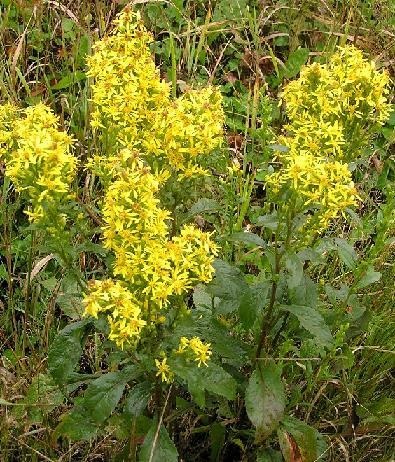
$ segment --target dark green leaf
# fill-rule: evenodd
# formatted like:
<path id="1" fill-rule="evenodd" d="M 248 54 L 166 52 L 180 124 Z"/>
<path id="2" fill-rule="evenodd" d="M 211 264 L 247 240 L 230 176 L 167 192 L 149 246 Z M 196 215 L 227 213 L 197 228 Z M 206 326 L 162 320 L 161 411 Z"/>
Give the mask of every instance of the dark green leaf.
<path id="1" fill-rule="evenodd" d="M 56 429 L 56 434 L 64 434 L 73 440 L 88 439 L 93 438 L 100 427 L 111 414 L 120 400 L 127 382 L 136 378 L 140 373 L 140 369 L 136 366 L 131 366 L 121 371 L 107 373 L 95 380 L 91 382 L 83 396 L 77 399 L 74 407 L 69 414 L 66 415 Z"/>
<path id="2" fill-rule="evenodd" d="M 214 422 L 210 428 L 210 440 L 211 444 L 210 459 L 211 462 L 218 462 L 221 460 L 220 455 L 221 457 L 221 452 L 225 442 L 225 437 L 226 431 L 224 426 L 217 422 Z"/>
<path id="3" fill-rule="evenodd" d="M 245 404 L 248 417 L 256 428 L 256 442 L 260 442 L 269 436 L 277 427 L 284 414 L 285 406 L 285 398 L 284 387 L 281 378 L 281 370 L 272 363 L 265 365 L 259 365 L 250 378 L 245 397 Z"/>
<path id="4" fill-rule="evenodd" d="M 306 275 L 302 275 L 299 285 L 288 289 L 289 300 L 292 304 L 309 306 L 316 309 L 318 302 L 318 294 L 317 287 L 310 277 Z"/>
<path id="5" fill-rule="evenodd" d="M 90 320 L 84 319 L 84 320 L 73 323 L 67 326 L 61 331 L 58 334 L 50 348 L 48 355 L 48 365 L 49 371 L 57 384 L 62 385 L 66 383 L 68 379 L 72 376 L 73 372 L 77 365 L 82 353 L 82 341 L 90 324 Z"/>
<path id="6" fill-rule="evenodd" d="M 298 318 L 301 326 L 314 336 L 316 343 L 321 346 L 327 346 L 327 347 L 332 345 L 333 339 L 330 330 L 321 314 L 317 310 L 313 308 L 308 306 L 296 305 L 282 305 L 281 309 L 289 312 Z"/>
<path id="7" fill-rule="evenodd" d="M 139 454 L 139 462 L 178 462 L 178 452 L 172 440 L 171 440 L 165 427 L 162 424 L 158 433 L 158 422 L 154 420 L 145 438 Z"/>
<path id="8" fill-rule="evenodd" d="M 65 76 L 56 84 L 51 87 L 52 90 L 59 90 L 63 89 L 68 88 L 76 83 L 86 79 L 86 75 L 84 72 L 80 71 L 76 71 Z"/>
<path id="9" fill-rule="evenodd" d="M 283 459 L 281 453 L 272 449 L 263 449 L 258 452 L 256 462 L 283 462 Z"/>
<path id="10" fill-rule="evenodd" d="M 186 381 L 191 392 L 195 390 L 207 390 L 207 391 L 224 397 L 230 400 L 234 400 L 236 393 L 236 382 L 231 375 L 226 372 L 223 368 L 218 365 L 212 360 L 209 361 L 207 367 L 203 365 L 199 368 L 196 362 L 192 363 L 183 358 L 182 356 L 171 361 L 171 367 L 175 374 Z"/>
<path id="11" fill-rule="evenodd" d="M 192 337 L 197 336 L 203 339 L 207 342 L 211 343 L 212 349 L 222 357 L 227 359 L 229 363 L 238 367 L 243 364 L 246 356 L 246 346 L 240 341 L 233 336 L 229 336 L 229 329 L 224 321 L 220 321 L 206 311 L 195 309 L 187 316 L 179 320 L 173 336 L 177 343 L 173 347 L 177 347 L 179 339 L 183 336 Z"/>
<path id="12" fill-rule="evenodd" d="M 143 382 L 133 386 L 133 388 L 129 391 L 125 401 L 125 406 L 124 408 L 125 412 L 134 416 L 138 416 L 142 414 L 147 405 L 151 395 L 152 391 L 152 385 L 148 382 Z"/>
<path id="13" fill-rule="evenodd" d="M 255 220 L 255 224 L 258 226 L 264 227 L 274 231 L 278 228 L 278 218 L 277 213 L 273 213 L 261 216 L 260 216 Z"/>
<path id="14" fill-rule="evenodd" d="M 188 215 L 189 216 L 193 216 L 204 213 L 216 212 L 221 209 L 221 204 L 217 201 L 213 199 L 205 198 L 201 198 L 192 206 Z"/>

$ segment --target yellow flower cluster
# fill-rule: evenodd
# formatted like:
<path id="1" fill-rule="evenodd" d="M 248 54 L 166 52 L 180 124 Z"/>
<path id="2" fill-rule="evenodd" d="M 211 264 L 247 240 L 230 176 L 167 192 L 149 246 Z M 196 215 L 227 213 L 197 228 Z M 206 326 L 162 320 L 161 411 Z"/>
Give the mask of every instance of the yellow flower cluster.
<path id="1" fill-rule="evenodd" d="M 220 144 L 224 118 L 219 90 L 211 88 L 190 91 L 174 101 L 170 98 L 170 85 L 161 80 L 149 48 L 152 38 L 145 28 L 138 13 L 126 9 L 118 16 L 113 34 L 94 44 L 94 54 L 88 60 L 89 76 L 93 78 L 93 106 L 92 125 L 100 134 L 104 147 L 104 153 L 97 154 L 89 160 L 88 165 L 100 178 L 105 192 L 102 209 L 104 225 L 103 230 L 104 246 L 115 253 L 114 275 L 124 282 L 107 282 L 92 285 L 85 299 L 86 313 L 96 315 L 100 312 L 108 313 L 112 339 L 123 348 L 124 342 L 135 343 L 145 324 L 163 324 L 163 316 L 172 296 L 182 296 L 197 283 L 211 281 L 214 271 L 212 264 L 218 249 L 209 235 L 192 226 L 185 226 L 176 234 L 171 236 L 169 230 L 172 219 L 170 212 L 161 206 L 159 195 L 164 185 L 175 172 L 179 178 L 205 173 L 199 162 Z M 170 376 L 166 358 L 156 365 L 163 380 Z M 116 291 L 124 293 L 125 304 L 112 303 Z"/>
<path id="2" fill-rule="evenodd" d="M 83 302 L 85 306 L 85 314 L 97 317 L 99 313 L 108 313 L 108 319 L 110 327 L 110 332 L 109 339 L 114 340 L 119 347 L 123 348 L 125 342 L 129 343 L 139 338 L 140 331 L 147 324 L 141 317 L 141 302 L 137 301 L 136 297 L 127 289 L 123 283 L 109 279 L 101 281 L 94 281 L 90 283 L 89 292 Z"/>
<path id="3" fill-rule="evenodd" d="M 345 46 L 332 55 L 327 64 L 314 63 L 301 69 L 300 78 L 286 85 L 282 96 L 285 102 L 290 123 L 287 127 L 296 144 L 301 148 L 315 151 L 321 155 L 332 155 L 338 160 L 349 162 L 362 155 L 360 150 L 368 141 L 377 126 L 385 123 L 390 113 L 390 106 L 387 99 L 389 92 L 389 76 L 387 72 L 376 71 L 375 62 L 364 59 L 362 51 L 352 46 Z"/>
<path id="4" fill-rule="evenodd" d="M 168 298 L 173 294 L 182 295 L 196 283 L 210 281 L 213 275 L 212 261 L 218 250 L 209 235 L 192 226 L 184 226 L 179 236 L 169 239 L 168 223 L 170 219 L 170 212 L 161 208 L 157 194 L 160 187 L 166 179 L 166 174 L 160 173 L 155 174 L 139 160 L 135 159 L 135 167 L 125 171 L 109 186 L 104 200 L 103 215 L 105 223 L 103 230 L 106 247 L 114 251 L 116 258 L 114 266 L 114 274 L 120 276 L 138 289 L 150 302 L 151 309 L 158 310 L 168 303 Z"/>
<path id="5" fill-rule="evenodd" d="M 94 45 L 94 54 L 88 58 L 88 75 L 95 80 L 92 88 L 94 108 L 92 119 L 93 127 L 100 129 L 104 141 L 110 151 L 126 146 L 137 151 L 151 167 L 172 169 L 187 177 L 205 172 L 197 163 L 222 143 L 224 116 L 221 104 L 221 93 L 216 89 L 211 87 L 200 90 L 191 90 L 173 102 L 170 96 L 170 85 L 162 80 L 150 52 L 149 44 L 152 40 L 151 34 L 146 30 L 138 13 L 125 9 L 117 19 L 113 34 L 103 39 Z M 94 166 L 101 163 L 102 171 L 106 162 L 100 162 L 100 156 L 96 156 L 90 163 Z"/>
<path id="6" fill-rule="evenodd" d="M 210 359 L 212 352 L 210 348 L 211 344 L 209 343 L 203 343 L 199 337 L 193 337 L 192 339 L 188 339 L 185 337 L 181 337 L 179 347 L 177 353 L 181 354 L 186 353 L 191 353 L 194 358 L 194 360 L 198 362 L 198 368 L 203 364 L 208 367 L 207 362 Z"/>
<path id="7" fill-rule="evenodd" d="M 268 183 L 275 192 L 288 185 L 301 200 L 304 208 L 315 208 L 314 218 L 310 215 L 308 219 L 309 224 L 318 232 L 325 230 L 331 221 L 343 213 L 346 208 L 356 204 L 357 194 L 347 163 L 363 155 L 362 151 L 379 124 L 383 124 L 388 117 L 390 107 L 387 100 L 389 77 L 385 72 L 377 72 L 374 63 L 364 60 L 362 52 L 351 46 L 347 46 L 338 50 L 325 65 L 315 63 L 305 67 L 301 71 L 300 78 L 288 84 L 282 92 L 290 122 L 286 127 L 288 135 L 279 140 L 288 148 L 287 152 L 281 155 L 282 170 L 268 176 Z"/>
<path id="8" fill-rule="evenodd" d="M 92 126 L 103 129 L 103 133 L 112 136 L 110 142 L 123 145 L 127 144 L 131 147 L 140 148 L 146 137 L 153 137 L 148 131 L 153 124 L 157 116 L 157 111 L 169 104 L 170 86 L 161 79 L 148 46 L 152 39 L 151 34 L 147 31 L 142 22 L 139 14 L 125 9 L 115 22 L 115 28 L 113 34 L 104 38 L 93 45 L 94 54 L 87 58 L 88 70 L 87 75 L 94 78 L 94 84 L 92 88 L 94 108 L 91 121 Z"/>
<path id="9" fill-rule="evenodd" d="M 317 222 L 316 230 L 319 231 L 325 230 L 330 222 L 338 217 L 340 213 L 348 207 L 356 205 L 357 197 L 357 193 L 349 170 L 347 165 L 338 161 L 330 161 L 306 151 L 299 151 L 292 149 L 287 153 L 285 168 L 280 172 L 275 173 L 269 177 L 269 183 L 276 189 L 285 184 L 291 185 L 292 189 L 300 196 L 306 209 L 308 206 L 318 207 L 315 218 Z M 310 222 L 314 221 L 310 217 Z"/>
<path id="10" fill-rule="evenodd" d="M 59 204 L 69 195 L 69 185 L 74 179 L 77 160 L 71 153 L 72 138 L 64 132 L 58 130 L 58 119 L 44 103 L 22 110 L 17 116 L 17 111 L 9 106 L 3 106 L 0 111 L 5 118 L 1 116 L 0 125 L 0 133 L 1 153 L 4 157 L 6 165 L 6 174 L 13 182 L 17 190 L 26 192 L 32 205 L 32 210 L 27 212 L 32 222 L 50 224 L 49 231 L 55 232 L 59 225 L 63 228 L 66 217 L 58 213 Z M 9 123 L 5 122 L 8 115 Z"/>

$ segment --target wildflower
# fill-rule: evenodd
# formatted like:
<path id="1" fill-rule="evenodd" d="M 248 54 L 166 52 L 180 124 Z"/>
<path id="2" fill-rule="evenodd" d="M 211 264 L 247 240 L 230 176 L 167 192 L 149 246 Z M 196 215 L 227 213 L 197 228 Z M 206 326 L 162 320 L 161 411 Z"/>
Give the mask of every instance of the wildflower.
<path id="1" fill-rule="evenodd" d="M 85 315 L 90 315 L 97 318 L 100 313 L 106 313 L 110 327 L 110 333 L 109 338 L 114 341 L 119 347 L 123 349 L 125 343 L 132 343 L 138 340 L 142 329 L 146 325 L 146 321 L 142 319 L 142 306 L 133 294 L 119 281 L 115 281 L 109 279 L 101 281 L 95 281 L 89 284 L 89 291 L 83 301 L 85 308 Z"/>
<path id="2" fill-rule="evenodd" d="M 162 381 L 167 383 L 172 382 L 173 378 L 173 374 L 171 370 L 169 365 L 167 363 L 167 359 L 166 357 L 161 361 L 155 358 L 155 364 L 158 370 L 156 374 L 156 376 L 160 377 Z"/>
<path id="3" fill-rule="evenodd" d="M 388 101 L 389 89 L 389 76 L 387 72 L 379 72 L 374 63 L 364 59 L 362 52 L 353 46 L 339 47 L 326 64 L 314 63 L 302 68 L 299 79 L 289 83 L 285 88 L 282 95 L 285 102 L 288 116 L 290 123 L 287 127 L 292 142 L 305 146 L 313 139 L 317 139 L 318 145 L 316 151 L 323 155 L 333 156 L 337 160 L 349 162 L 361 155 L 361 147 L 368 144 L 370 138 L 377 128 L 385 123 L 390 113 L 390 105 Z"/>
<path id="4" fill-rule="evenodd" d="M 390 107 L 387 100 L 389 77 L 385 72 L 377 72 L 374 63 L 366 61 L 363 57 L 362 52 L 351 46 L 338 49 L 326 65 L 315 63 L 301 69 L 300 78 L 288 84 L 282 92 L 290 122 L 286 127 L 288 136 L 281 137 L 280 142 L 288 148 L 287 152 L 281 154 L 282 169 L 278 172 L 268 175 L 267 180 L 274 195 L 289 187 L 305 211 L 309 210 L 315 213 L 307 216 L 307 223 L 311 231 L 322 232 L 327 228 L 331 221 L 342 215 L 347 207 L 355 206 L 358 198 L 347 163 L 360 156 L 363 147 L 367 145 L 378 125 L 383 124 L 388 117 Z"/>
<path id="5" fill-rule="evenodd" d="M 198 364 L 199 368 L 203 363 L 206 367 L 208 366 L 207 361 L 211 358 L 212 352 L 210 348 L 211 344 L 209 343 L 203 343 L 199 337 L 193 337 L 192 339 L 188 339 L 185 337 L 181 337 L 179 347 L 176 353 L 181 354 L 190 353 L 191 355 Z"/>
<path id="6" fill-rule="evenodd" d="M 183 96 L 173 101 L 170 97 L 170 85 L 161 79 L 150 52 L 149 44 L 152 40 L 151 34 L 145 29 L 139 13 L 135 13 L 130 10 L 124 10 L 115 22 L 113 34 L 94 44 L 94 54 L 88 58 L 88 76 L 95 80 L 92 86 L 94 110 L 92 117 L 92 127 L 100 131 L 111 157 L 119 148 L 125 147 L 138 152 L 148 165 L 173 170 L 180 173 L 180 179 L 207 174 L 204 168 L 197 164 L 221 144 L 223 131 L 224 117 L 221 94 L 218 89 L 211 87 L 186 92 Z M 100 154 L 90 160 L 88 165 L 95 167 L 99 166 L 104 178 L 109 176 L 104 155 Z"/>
<path id="7" fill-rule="evenodd" d="M 32 207 L 27 213 L 32 222 L 44 224 L 49 224 L 53 232 L 64 227 L 65 221 L 65 216 L 59 212 L 59 207 L 63 200 L 70 197 L 69 189 L 75 175 L 77 160 L 71 153 L 72 138 L 64 132 L 58 130 L 58 119 L 48 107 L 41 104 L 23 110 L 17 115 L 17 111 L 9 106 L 4 107 L 0 114 L 10 117 L 8 122 L 0 120 L 0 141 L 1 149 L 6 165 L 6 174 L 12 181 L 19 192 L 25 192 L 29 199 Z"/>

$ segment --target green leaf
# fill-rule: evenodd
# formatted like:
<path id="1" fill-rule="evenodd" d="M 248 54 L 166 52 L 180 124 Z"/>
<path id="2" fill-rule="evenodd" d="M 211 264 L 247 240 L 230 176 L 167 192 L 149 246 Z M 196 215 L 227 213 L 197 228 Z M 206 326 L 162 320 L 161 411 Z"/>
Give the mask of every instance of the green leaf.
<path id="1" fill-rule="evenodd" d="M 162 424 L 158 433 L 158 424 L 157 420 L 154 420 L 144 440 L 144 442 L 139 453 L 139 462 L 178 462 L 178 452 L 172 440 L 171 440 L 165 427 Z"/>
<path id="2" fill-rule="evenodd" d="M 221 210 L 221 204 L 217 201 L 213 199 L 205 198 L 201 198 L 192 206 L 188 215 L 189 216 L 193 216 L 204 213 L 212 213 Z"/>
<path id="3" fill-rule="evenodd" d="M 30 423 L 41 423 L 45 415 L 49 414 L 50 412 L 63 403 L 64 399 L 63 393 L 61 392 L 51 376 L 40 373 L 34 377 L 27 391 L 26 398 L 24 399 Z"/>
<path id="4" fill-rule="evenodd" d="M 300 48 L 290 53 L 287 61 L 282 69 L 279 70 L 282 75 L 288 79 L 295 77 L 300 71 L 302 66 L 306 63 L 309 55 L 309 50 L 305 48 Z"/>
<path id="5" fill-rule="evenodd" d="M 232 21 L 238 21 L 244 17 L 246 10 L 248 13 L 248 4 L 247 0 L 234 0 L 230 2 L 227 0 L 220 0 L 216 2 L 215 6 L 212 20 L 213 22 Z"/>
<path id="6" fill-rule="evenodd" d="M 174 359 L 170 362 L 171 368 L 175 373 L 179 377 L 186 381 L 191 392 L 195 390 L 207 390 L 207 391 L 224 397 L 232 401 L 236 395 L 236 380 L 220 366 L 216 364 L 213 360 L 210 360 L 207 367 L 203 365 L 199 368 L 196 362 L 189 362 L 182 356 Z"/>
<path id="7" fill-rule="evenodd" d="M 73 85 L 81 81 L 86 79 L 86 75 L 84 72 L 80 71 L 76 71 L 66 75 L 56 84 L 51 87 L 52 90 L 59 90 L 68 88 Z"/>
<path id="8" fill-rule="evenodd" d="M 295 254 L 290 254 L 292 255 L 287 255 L 285 263 L 286 268 L 288 272 L 287 283 L 289 289 L 293 289 L 301 284 L 303 276 L 303 263 L 299 257 Z"/>
<path id="9" fill-rule="evenodd" d="M 320 454 L 318 454 L 317 433 L 318 433 L 314 428 L 295 418 L 291 417 L 285 417 L 281 423 L 281 429 L 284 430 L 292 436 L 296 443 L 301 456 L 301 460 L 304 462 L 312 462 L 316 461 Z M 288 448 L 285 446 L 283 453 L 284 457 L 287 462 L 291 462 L 295 459 L 287 458 Z M 280 441 L 287 441 L 284 439 L 280 438 Z"/>
<path id="10" fill-rule="evenodd" d="M 339 256 L 342 261 L 349 269 L 353 269 L 355 267 L 357 260 L 357 255 L 355 251 L 353 246 L 343 239 L 337 238 L 335 238 L 335 242 Z"/>
<path id="11" fill-rule="evenodd" d="M 269 448 L 270 449 L 264 449 L 259 451 L 257 455 L 256 462 L 283 462 L 283 458 L 280 452 Z"/>
<path id="12" fill-rule="evenodd" d="M 74 440 L 86 440 L 94 437 L 100 427 L 111 414 L 114 410 L 120 399 L 127 382 L 136 378 L 141 372 L 137 366 L 130 366 L 121 371 L 107 373 L 90 383 L 83 396 L 77 399 L 74 407 L 69 414 L 66 415 L 56 429 L 55 434 L 63 434 Z"/>
<path id="13" fill-rule="evenodd" d="M 288 288 L 288 293 L 291 304 L 309 306 L 316 309 L 318 302 L 318 294 L 317 287 L 310 277 L 306 275 L 302 275 L 299 285 L 292 288 Z"/>
<path id="14" fill-rule="evenodd" d="M 152 391 L 152 385 L 148 382 L 143 382 L 138 384 L 137 384 L 129 391 L 125 401 L 124 411 L 133 416 L 138 416 L 142 414 L 147 405 L 151 395 Z"/>
<path id="15" fill-rule="evenodd" d="M 84 319 L 84 320 L 73 323 L 67 326 L 61 331 L 58 334 L 51 346 L 48 355 L 48 368 L 50 373 L 58 385 L 63 385 L 73 376 L 73 372 L 77 365 L 82 353 L 82 342 L 91 323 L 88 319 Z"/>
<path id="16" fill-rule="evenodd" d="M 278 226 L 278 217 L 276 212 L 273 212 L 273 213 L 257 217 L 255 221 L 255 225 L 270 229 L 270 230 L 275 231 L 277 230 Z"/>
<path id="17" fill-rule="evenodd" d="M 256 428 L 256 433 L 255 439 L 258 444 L 271 435 L 271 434 L 277 427 L 284 414 L 285 406 L 285 396 L 284 387 L 281 378 L 281 370 L 272 363 L 265 365 L 259 365 L 257 369 L 251 375 L 245 396 L 245 404 L 248 417 Z"/>
<path id="18" fill-rule="evenodd" d="M 82 296 L 81 291 L 75 278 L 66 276 L 62 282 L 61 289 L 56 299 L 56 302 L 60 307 L 64 313 L 68 316 L 73 319 L 80 319 L 84 311 L 82 303 Z"/>
<path id="19" fill-rule="evenodd" d="M 366 271 L 366 272 L 358 282 L 356 286 L 357 289 L 361 289 L 380 280 L 381 278 L 381 274 L 380 272 L 376 272 L 372 266 L 369 266 Z"/>
<path id="20" fill-rule="evenodd" d="M 281 305 L 281 309 L 289 312 L 298 318 L 300 325 L 314 336 L 315 340 L 318 345 L 328 347 L 332 345 L 333 339 L 330 330 L 321 314 L 315 309 L 309 306 L 295 305 Z"/>
<path id="21" fill-rule="evenodd" d="M 226 430 L 224 426 L 217 422 L 214 422 L 210 428 L 210 459 L 211 462 L 219 462 L 220 460 L 221 452 L 224 446 L 225 440 Z"/>
<path id="22" fill-rule="evenodd" d="M 229 334 L 229 328 L 224 322 L 216 319 L 208 310 L 195 309 L 178 321 L 173 337 L 175 340 L 174 349 L 178 346 L 179 339 L 183 336 L 192 337 L 197 336 L 203 339 L 207 342 L 211 343 L 212 349 L 222 357 L 227 359 L 227 362 L 237 367 L 241 366 L 244 362 L 246 358 L 246 345 L 239 340 Z"/>
<path id="23" fill-rule="evenodd" d="M 256 234 L 249 232 L 236 232 L 238 233 L 234 233 L 230 236 L 229 236 L 228 240 L 232 241 L 241 242 L 247 244 L 251 244 L 255 246 L 264 247 L 266 247 L 266 243 L 261 237 Z"/>
<path id="24" fill-rule="evenodd" d="M 217 297 L 221 299 L 215 311 L 219 314 L 229 314 L 237 310 L 248 292 L 249 288 L 247 283 L 244 279 L 244 276 L 240 270 L 221 260 L 216 260 L 213 265 L 216 271 L 214 280 L 207 286 L 207 290 L 213 297 Z"/>

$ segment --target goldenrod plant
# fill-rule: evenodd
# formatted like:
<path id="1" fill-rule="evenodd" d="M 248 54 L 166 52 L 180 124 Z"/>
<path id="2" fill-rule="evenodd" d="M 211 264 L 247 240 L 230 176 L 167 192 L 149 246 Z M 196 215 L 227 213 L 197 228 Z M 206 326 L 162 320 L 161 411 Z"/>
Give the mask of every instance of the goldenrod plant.
<path id="1" fill-rule="evenodd" d="M 376 399 L 377 383 L 360 390 L 348 385 L 363 382 L 357 361 L 366 344 L 373 355 L 381 325 L 375 302 L 389 309 L 384 291 L 365 289 L 389 276 L 394 234 L 392 160 L 376 158 L 389 147 L 394 125 L 390 75 L 352 44 L 327 48 L 317 58 L 305 48 L 292 49 L 282 66 L 272 39 L 284 39 L 289 33 L 263 40 L 249 1 L 235 7 L 222 0 L 211 3 L 198 29 L 203 36 L 194 44 L 189 21 L 184 35 L 170 30 L 156 41 L 144 23 L 160 6 L 149 2 L 139 9 L 125 8 L 108 29 L 99 21 L 99 38 L 86 44 L 86 73 L 74 74 L 71 86 L 83 82 L 86 125 L 75 129 L 79 117 L 70 116 L 65 99 L 45 104 L 30 92 L 27 106 L 4 102 L 0 107 L 0 159 L 4 174 L 0 222 L 3 227 L 0 262 L 7 270 L 7 300 L 15 338 L 21 321 L 25 326 L 20 357 L 0 352 L 0 405 L 7 409 L 5 424 L 0 421 L 0 460 L 3 441 L 12 446 L 46 430 L 48 453 L 29 439 L 34 458 L 89 460 L 91 448 L 105 446 L 101 459 L 124 461 L 297 461 L 339 460 L 333 447 L 337 440 L 356 436 L 359 422 L 366 428 L 391 422 L 387 399 Z M 248 13 L 248 37 L 252 37 L 257 51 L 249 55 L 236 21 L 230 30 L 243 45 L 243 69 L 229 71 L 222 89 L 199 74 L 194 85 L 181 79 L 200 68 L 201 57 L 220 35 L 210 22 L 212 13 L 221 27 L 244 8 Z M 48 347 L 22 401 L 16 398 L 17 381 L 12 381 L 12 394 L 3 395 L 3 367 L 35 368 L 26 360 L 40 340 L 27 335 L 37 315 L 37 305 L 44 314 L 40 334 Z M 2 426 L 26 418 L 29 424 L 12 444 Z M 380 361 L 380 371 L 364 356 L 366 367 L 382 383 L 389 379 L 389 366 Z M 221 59 L 202 69 L 213 83 L 231 43 L 221 49 Z M 369 208 L 367 189 L 380 183 L 381 203 Z M 20 278 L 13 260 L 28 252 L 28 263 Z M 171 67 L 166 75 L 156 63 L 157 51 L 163 60 L 168 50 Z M 10 203 L 19 201 L 26 214 L 10 215 Z M 16 66 L 18 55 L 11 67 L 10 78 L 25 78 Z M 68 88 L 63 80 L 49 84 L 54 92 Z M 165 7 L 175 18 L 183 2 Z M 29 236 L 15 245 L 11 231 Z M 177 60 L 184 61 L 188 72 L 179 76 Z M 238 102 L 232 86 L 236 78 L 242 96 Z M 245 79 L 246 67 L 254 68 L 254 80 Z M 21 293 L 27 302 L 21 307 L 14 302 Z M 180 54 L 178 47 L 184 39 L 190 47 Z M 8 341 L 0 326 L 0 346 Z M 385 332 L 386 345 L 391 337 L 389 326 Z M 63 21 L 64 34 L 71 23 Z M 371 315 L 373 331 L 367 331 Z M 57 334 L 48 327 L 55 322 Z"/>
<path id="2" fill-rule="evenodd" d="M 26 212 L 32 222 L 37 225 L 48 230 L 50 234 L 55 234 L 64 229 L 67 217 L 59 212 L 59 207 L 71 197 L 70 187 L 76 174 L 77 159 L 72 152 L 72 138 L 63 131 L 58 129 L 59 121 L 48 106 L 41 104 L 22 110 L 8 104 L 0 108 L 2 121 L 0 126 L 1 154 L 6 166 L 6 174 L 12 181 L 17 191 L 25 194 L 31 204 Z"/>

